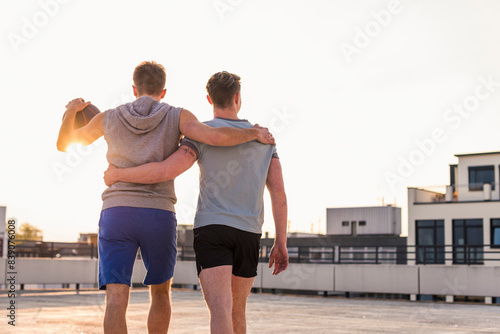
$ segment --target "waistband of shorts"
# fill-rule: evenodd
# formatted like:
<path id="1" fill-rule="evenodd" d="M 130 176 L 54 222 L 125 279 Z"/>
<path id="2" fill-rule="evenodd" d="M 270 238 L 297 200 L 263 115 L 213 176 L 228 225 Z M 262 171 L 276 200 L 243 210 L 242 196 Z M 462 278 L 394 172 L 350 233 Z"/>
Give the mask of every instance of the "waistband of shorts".
<path id="1" fill-rule="evenodd" d="M 175 213 L 175 208 L 174 203 L 163 198 L 149 198 L 137 196 L 112 196 L 104 199 L 102 209 L 103 210 L 114 207 L 134 207 L 141 208 L 158 209 L 168 211 Z"/>
<path id="2" fill-rule="evenodd" d="M 192 229 L 194 231 L 212 228 L 216 229 L 217 228 L 224 228 L 236 230 L 240 232 L 255 236 L 261 237 L 262 235 L 262 233 L 257 233 L 241 229 L 231 226 L 223 224 L 209 224 L 201 226 Z"/>

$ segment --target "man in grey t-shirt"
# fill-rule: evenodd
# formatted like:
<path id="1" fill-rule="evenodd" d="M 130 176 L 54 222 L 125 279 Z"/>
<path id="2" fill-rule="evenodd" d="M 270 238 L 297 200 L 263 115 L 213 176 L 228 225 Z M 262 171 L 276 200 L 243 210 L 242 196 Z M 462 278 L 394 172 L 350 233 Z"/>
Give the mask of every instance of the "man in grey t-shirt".
<path id="1" fill-rule="evenodd" d="M 246 302 L 256 275 L 259 253 L 259 246 L 264 215 L 263 208 L 263 193 L 266 185 L 270 193 L 276 230 L 275 242 L 270 255 L 269 268 L 274 264 L 273 274 L 278 274 L 289 266 L 286 240 L 287 205 L 280 162 L 274 146 L 260 144 L 254 141 L 231 147 L 220 148 L 184 138 L 178 151 L 164 161 L 126 169 L 117 169 L 111 166 L 105 174 L 105 180 L 108 185 L 120 181 L 150 184 L 173 179 L 193 165 L 198 160 L 200 171 L 200 192 L 194 226 L 194 245 L 199 278 L 210 313 L 211 332 L 224 333 L 246 333 Z M 213 75 L 207 83 L 208 99 L 214 109 L 214 120 L 205 123 L 212 127 L 251 128 L 252 124 L 237 117 L 241 106 L 240 77 L 227 72 L 220 72 Z"/>

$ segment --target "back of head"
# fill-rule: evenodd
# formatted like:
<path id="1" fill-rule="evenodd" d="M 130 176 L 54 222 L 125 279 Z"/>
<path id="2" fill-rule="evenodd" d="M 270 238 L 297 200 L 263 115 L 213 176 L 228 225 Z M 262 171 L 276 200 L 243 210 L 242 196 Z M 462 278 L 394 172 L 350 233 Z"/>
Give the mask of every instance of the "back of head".
<path id="1" fill-rule="evenodd" d="M 162 65 L 157 63 L 153 61 L 143 61 L 135 68 L 133 76 L 134 85 L 137 90 L 139 95 L 160 95 L 165 87 L 166 79 L 166 73 L 165 69 Z"/>
<path id="2" fill-rule="evenodd" d="M 237 75 L 224 71 L 213 74 L 208 81 L 206 88 L 208 93 L 211 100 L 214 105 L 220 108 L 225 108 L 230 106 L 233 98 L 236 93 L 240 92 L 241 86 L 240 82 L 241 78 Z"/>

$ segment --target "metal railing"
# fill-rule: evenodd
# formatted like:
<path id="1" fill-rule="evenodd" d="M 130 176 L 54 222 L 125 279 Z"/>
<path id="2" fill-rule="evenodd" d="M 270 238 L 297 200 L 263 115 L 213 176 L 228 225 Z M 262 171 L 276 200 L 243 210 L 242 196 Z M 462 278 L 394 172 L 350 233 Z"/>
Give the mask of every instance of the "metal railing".
<path id="1" fill-rule="evenodd" d="M 416 264 L 444 264 L 446 260 L 450 260 L 454 264 L 472 265 L 481 264 L 485 264 L 486 261 L 500 261 L 500 247 L 497 245 L 492 245 L 485 244 L 481 245 L 456 245 L 434 246 L 412 246 L 416 248 L 415 257 Z M 486 251 L 485 248 L 489 248 Z"/>
<path id="2" fill-rule="evenodd" d="M 289 251 L 289 255 L 290 263 L 325 263 L 323 264 L 335 263 L 335 247 L 326 248 L 328 247 L 290 247 L 288 251 Z M 266 254 L 264 261 L 269 261 L 269 254 Z M 266 252 L 270 252 L 269 248 Z"/>
<path id="3" fill-rule="evenodd" d="M 194 250 L 192 246 L 181 245 L 179 246 L 178 244 L 177 251 L 177 260 L 184 261 L 195 261 L 195 254 Z"/>
<path id="4" fill-rule="evenodd" d="M 433 246 L 342 246 L 330 247 L 330 249 L 318 249 L 318 247 L 289 247 L 289 255 L 290 263 L 340 264 L 390 264 L 405 265 L 410 262 L 423 265 L 444 264 L 448 261 L 453 264 L 462 265 L 482 265 L 489 261 L 498 261 L 500 265 L 500 248 L 491 248 L 491 245 L 484 244 L 482 245 L 455 245 Z M 264 255 L 262 251 L 260 262 L 269 262 L 270 247 L 266 247 Z"/>
<path id="5" fill-rule="evenodd" d="M 406 246 L 334 246 L 328 247 L 306 246 L 288 247 L 290 263 L 337 264 L 393 264 L 404 265 L 410 263 L 429 265 L 450 263 L 460 265 L 483 265 L 489 261 L 500 261 L 500 245 L 482 244 L 484 245 L 446 245 Z M 16 240 L 14 250 L 17 258 L 98 258 L 97 246 L 92 244 Z M 178 261 L 195 261 L 195 253 L 191 245 L 179 245 L 177 256 Z M 271 247 L 261 247 L 260 256 L 260 262 L 268 262 Z"/>
<path id="6" fill-rule="evenodd" d="M 406 246 L 379 246 L 357 247 L 351 247 L 339 246 L 339 251 L 338 264 L 407 264 L 408 250 Z"/>
<path id="7" fill-rule="evenodd" d="M 97 246 L 92 244 L 84 243 L 51 242 L 27 240 L 19 240 L 17 239 L 9 244 L 8 251 L 14 251 L 16 258 L 88 258 L 92 259 L 98 257 Z"/>

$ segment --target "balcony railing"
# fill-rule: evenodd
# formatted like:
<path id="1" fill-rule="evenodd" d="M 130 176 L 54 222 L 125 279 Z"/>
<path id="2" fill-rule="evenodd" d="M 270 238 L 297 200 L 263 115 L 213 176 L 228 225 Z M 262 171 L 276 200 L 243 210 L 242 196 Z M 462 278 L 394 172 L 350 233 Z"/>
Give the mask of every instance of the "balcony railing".
<path id="1" fill-rule="evenodd" d="M 450 245 L 428 246 L 340 246 L 322 247 L 312 246 L 288 247 L 290 263 L 337 264 L 393 264 L 404 265 L 410 262 L 425 265 L 452 263 L 458 265 L 483 265 L 487 263 L 497 261 L 500 266 L 500 245 Z M 97 247 L 91 244 L 83 243 L 71 243 L 16 240 L 16 246 L 15 250 L 17 258 L 88 258 L 92 259 L 98 257 Z M 191 245 L 186 246 L 179 245 L 177 259 L 181 261 L 195 261 L 195 254 Z M 260 253 L 260 262 L 269 262 L 270 247 L 262 247 Z"/>
<path id="2" fill-rule="evenodd" d="M 417 253 L 416 262 L 418 264 L 444 264 L 446 259 L 451 260 L 453 264 L 475 265 L 480 264 L 484 264 L 488 261 L 500 261 L 500 248 L 491 248 L 491 245 L 451 245 L 449 246 L 416 246 Z M 486 247 L 491 249 L 486 250 L 484 248 Z"/>
<path id="3" fill-rule="evenodd" d="M 434 186 L 430 186 L 414 188 L 415 192 L 414 203 L 416 204 L 465 202 L 471 202 L 499 200 L 499 184 L 493 183 L 472 183 L 470 184 L 444 185 Z"/>
<path id="4" fill-rule="evenodd" d="M 424 265 L 441 264 L 445 264 L 447 260 L 454 264 L 461 265 L 482 265 L 489 261 L 497 261 L 500 265 L 500 248 L 491 248 L 490 245 L 485 244 L 483 245 L 455 245 L 433 246 L 362 246 L 309 247 L 305 246 L 288 248 L 289 258 L 290 263 L 335 264 L 390 264 L 405 265 L 410 262 Z M 195 255 L 191 246 L 178 247 L 178 260 L 185 261 L 195 261 Z M 261 248 L 260 262 L 269 262 L 270 246 Z"/>
<path id="5" fill-rule="evenodd" d="M 16 258 L 90 258 L 90 259 L 98 257 L 97 245 L 80 242 L 75 243 L 59 242 L 51 242 L 27 240 L 19 240 L 17 239 L 9 245 L 8 250 L 14 251 Z M 0 246 L 0 253 L 3 248 Z M 1 245 L 2 240 L 0 240 Z"/>

